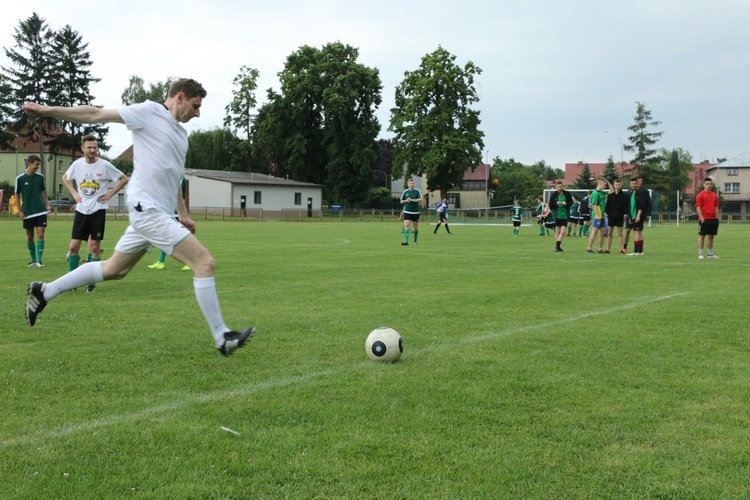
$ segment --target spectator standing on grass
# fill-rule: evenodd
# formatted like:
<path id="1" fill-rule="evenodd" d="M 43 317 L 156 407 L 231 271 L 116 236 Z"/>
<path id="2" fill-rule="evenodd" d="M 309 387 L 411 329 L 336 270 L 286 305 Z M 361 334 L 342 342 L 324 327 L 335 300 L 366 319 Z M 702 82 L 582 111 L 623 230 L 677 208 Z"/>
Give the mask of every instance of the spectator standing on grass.
<path id="1" fill-rule="evenodd" d="M 447 220 L 447 213 L 448 209 L 447 198 L 443 197 L 440 202 L 436 203 L 436 211 L 438 215 L 439 219 L 434 231 L 433 230 L 433 234 L 436 234 L 441 224 L 445 224 L 446 231 L 450 234 L 452 234 L 449 228 Z"/>
<path id="2" fill-rule="evenodd" d="M 544 214 L 545 210 L 545 204 L 542 197 L 538 197 L 538 204 L 536 210 L 537 223 L 539 227 L 539 236 L 545 236 L 545 218 Z"/>
<path id="3" fill-rule="evenodd" d="M 591 217 L 592 231 L 588 241 L 586 253 L 594 253 L 592 249 L 596 240 L 597 235 L 599 235 L 598 253 L 603 253 L 604 241 L 604 232 L 606 227 L 605 218 L 605 207 L 606 199 L 603 190 L 606 184 L 605 181 L 600 179 L 597 184 L 597 188 L 591 193 L 589 205 L 591 212 Z"/>
<path id="4" fill-rule="evenodd" d="M 552 235 L 553 237 L 555 233 L 556 224 L 555 226 L 556 220 L 555 215 L 552 211 L 548 201 L 545 205 L 544 218 L 545 216 L 545 227 L 546 235 L 548 236 Z"/>
<path id="5" fill-rule="evenodd" d="M 422 200 L 422 195 L 420 190 L 414 187 L 414 180 L 410 178 L 407 182 L 407 189 L 403 191 L 400 202 L 403 206 L 404 226 L 404 240 L 401 245 L 408 246 L 410 232 L 414 232 L 414 245 L 417 245 L 418 233 L 418 223 L 421 211 L 420 204 Z"/>
<path id="6" fill-rule="evenodd" d="M 630 187 L 628 191 L 625 193 L 628 198 L 628 208 L 624 224 L 625 230 L 623 240 L 622 248 L 621 253 L 626 254 L 627 252 L 627 245 L 628 245 L 633 226 L 633 220 L 631 217 L 631 209 L 630 202 L 631 204 L 632 195 L 637 189 L 637 181 L 634 176 L 629 183 Z"/>
<path id="7" fill-rule="evenodd" d="M 707 239 L 707 258 L 718 258 L 713 251 L 713 245 L 714 237 L 718 234 L 719 222 L 719 197 L 713 189 L 713 180 L 710 178 L 706 178 L 703 185 L 704 189 L 697 195 L 695 205 L 698 216 L 699 227 L 698 246 L 698 259 L 704 259 L 704 240 Z"/>
<path id="8" fill-rule="evenodd" d="M 643 236 L 644 223 L 647 217 L 648 209 L 650 206 L 650 198 L 647 191 L 642 186 L 642 177 L 636 175 L 631 182 L 631 188 L 635 186 L 635 190 L 631 192 L 630 207 L 630 217 L 632 220 L 632 229 L 634 241 L 634 251 L 627 255 L 636 256 L 644 255 L 643 249 L 644 245 Z"/>
<path id="9" fill-rule="evenodd" d="M 604 253 L 610 253 L 615 230 L 616 228 L 618 235 L 619 252 L 625 253 L 623 243 L 623 229 L 624 223 L 629 207 L 629 199 L 627 193 L 623 192 L 622 187 L 622 181 L 618 179 L 614 181 L 614 186 L 607 180 L 610 191 L 606 197 L 605 208 L 608 223 L 609 231 L 607 239 L 607 248 Z"/>
<path id="10" fill-rule="evenodd" d="M 577 230 L 580 218 L 580 206 L 581 204 L 576 195 L 571 195 L 573 202 L 570 208 L 570 213 L 568 221 L 567 236 L 574 235 L 574 237 L 577 233 Z"/>
<path id="11" fill-rule="evenodd" d="M 573 204 L 572 196 L 569 191 L 565 190 L 562 181 L 557 181 L 556 186 L 557 192 L 551 194 L 549 202 L 551 218 L 555 220 L 555 240 L 556 244 L 554 252 L 562 252 L 561 244 L 566 234 L 566 229 L 571 205 Z"/>
<path id="12" fill-rule="evenodd" d="M 580 224 L 579 237 L 588 237 L 589 233 L 589 229 L 591 225 L 591 216 L 590 197 L 593 191 L 589 190 L 587 194 L 581 202 L 580 209 Z"/>
<path id="13" fill-rule="evenodd" d="M 16 211 L 23 222 L 23 227 L 26 234 L 27 249 L 31 258 L 28 267 L 44 268 L 42 259 L 45 246 L 45 234 L 47 223 L 47 215 L 51 209 L 46 193 L 45 180 L 43 175 L 37 172 L 41 165 L 41 157 L 34 155 L 30 155 L 27 160 L 26 171 L 15 179 L 15 203 Z"/>
<path id="14" fill-rule="evenodd" d="M 164 104 L 148 101 L 118 109 L 103 109 L 86 105 L 70 107 L 56 106 L 50 107 L 31 102 L 24 105 L 23 110 L 30 116 L 50 117 L 74 123 L 124 123 L 132 133 L 134 152 L 134 169 L 127 189 L 128 195 L 129 225 L 116 245 L 112 256 L 106 260 L 82 266 L 50 283 L 32 282 L 28 288 L 28 298 L 25 309 L 27 322 L 32 326 L 49 301 L 64 292 L 94 282 L 124 278 L 150 249 L 155 246 L 193 269 L 195 296 L 212 334 L 217 348 L 225 357 L 244 345 L 256 330 L 252 326 L 242 331 L 229 330 L 222 317 L 214 277 L 215 260 L 194 235 L 195 225 L 187 212 L 180 184 L 184 174 L 184 164 L 188 146 L 187 132 L 181 124 L 200 116 L 200 109 L 206 92 L 197 81 L 189 79 L 179 79 L 170 88 Z M 173 219 L 176 210 L 179 221 Z"/>
<path id="15" fill-rule="evenodd" d="M 83 240 L 87 241 L 88 251 L 91 255 L 90 262 L 101 261 L 101 242 L 104 238 L 108 201 L 127 184 L 129 178 L 108 161 L 98 157 L 98 141 L 94 135 L 85 135 L 82 139 L 83 158 L 75 160 L 63 175 L 62 180 L 76 202 L 75 213 L 67 259 L 70 272 L 78 267 L 80 260 L 79 252 Z M 87 288 L 87 292 L 93 292 L 96 284 L 90 283 Z"/>

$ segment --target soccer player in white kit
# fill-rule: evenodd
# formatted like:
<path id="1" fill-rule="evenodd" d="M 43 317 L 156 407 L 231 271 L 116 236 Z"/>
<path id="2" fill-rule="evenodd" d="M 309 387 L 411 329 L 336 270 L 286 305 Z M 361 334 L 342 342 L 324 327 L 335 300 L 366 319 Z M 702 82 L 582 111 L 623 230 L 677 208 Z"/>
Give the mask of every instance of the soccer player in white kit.
<path id="1" fill-rule="evenodd" d="M 30 116 L 50 117 L 75 123 L 124 123 L 132 133 L 134 152 L 134 169 L 127 187 L 129 218 L 129 225 L 115 247 L 113 254 L 109 259 L 80 267 L 50 283 L 32 282 L 28 288 L 28 297 L 25 310 L 27 322 L 33 327 L 38 315 L 51 299 L 66 291 L 91 283 L 124 278 L 149 249 L 155 246 L 191 268 L 194 274 L 194 289 L 197 301 L 208 323 L 218 349 L 225 356 L 242 347 L 255 332 L 255 328 L 251 326 L 242 331 L 231 330 L 225 324 L 221 314 L 214 278 L 215 260 L 195 236 L 195 224 L 189 216 L 183 197 L 181 187 L 188 144 L 187 133 L 181 124 L 200 116 L 200 108 L 206 93 L 201 84 L 191 79 L 180 79 L 171 86 L 167 99 L 163 104 L 148 101 L 115 110 L 85 105 L 69 107 L 45 106 L 30 102 L 21 107 Z M 176 211 L 179 222 L 173 219 Z"/>

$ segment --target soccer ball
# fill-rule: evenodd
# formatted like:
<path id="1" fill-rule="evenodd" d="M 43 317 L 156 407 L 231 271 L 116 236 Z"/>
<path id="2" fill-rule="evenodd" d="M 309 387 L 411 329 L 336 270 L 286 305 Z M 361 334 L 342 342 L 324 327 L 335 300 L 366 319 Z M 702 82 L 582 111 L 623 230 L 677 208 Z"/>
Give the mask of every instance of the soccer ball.
<path id="1" fill-rule="evenodd" d="M 372 331 L 368 336 L 366 342 L 366 352 L 369 358 L 377 361 L 394 362 L 400 358 L 403 351 L 403 341 L 400 335 L 396 330 L 386 327 L 379 327 Z"/>

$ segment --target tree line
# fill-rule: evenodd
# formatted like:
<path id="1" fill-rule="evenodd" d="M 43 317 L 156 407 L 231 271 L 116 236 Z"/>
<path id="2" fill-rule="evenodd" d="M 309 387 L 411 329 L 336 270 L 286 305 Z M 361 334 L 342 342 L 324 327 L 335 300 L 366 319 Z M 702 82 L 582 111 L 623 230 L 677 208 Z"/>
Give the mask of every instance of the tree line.
<path id="1" fill-rule="evenodd" d="M 636 111 L 633 124 L 628 127 L 629 134 L 627 143 L 623 145 L 623 150 L 634 154 L 625 171 L 618 170 L 612 154 L 608 159 L 600 176 L 607 179 L 612 183 L 616 180 L 627 180 L 635 174 L 643 176 L 645 188 L 658 192 L 673 194 L 679 192 L 682 200 L 686 188 L 691 184 L 690 174 L 694 171 L 693 159 L 690 153 L 681 148 L 667 149 L 656 146 L 664 131 L 655 130 L 662 123 L 653 119 L 651 113 L 643 102 L 636 102 Z M 536 206 L 538 197 L 543 190 L 549 187 L 549 182 L 564 178 L 565 173 L 560 169 L 552 169 L 542 160 L 533 165 L 523 165 L 512 158 L 507 160 L 496 158 L 493 162 L 491 169 L 493 181 L 491 206 L 510 206 L 517 200 L 527 207 Z M 595 189 L 597 180 L 594 176 L 588 163 L 584 163 L 583 168 L 570 188 L 588 190 Z M 677 201 L 675 196 L 660 197 L 665 210 L 675 210 Z M 696 194 L 703 187 L 696 185 Z"/>
<path id="2" fill-rule="evenodd" d="M 242 64 L 232 84 L 232 100 L 226 104 L 223 126 L 190 133 L 187 168 L 259 172 L 324 185 L 324 200 L 335 205 L 385 207 L 395 205 L 390 192 L 393 180 L 425 175 L 427 190 L 445 192 L 463 187 L 464 172 L 481 164 L 484 141 L 474 79 L 483 72 L 472 61 L 459 66 L 455 56 L 440 46 L 422 58 L 416 70 L 406 72 L 396 90 L 387 130 L 393 133 L 393 139 L 377 138 L 382 127 L 375 114 L 382 102 L 382 83 L 377 69 L 359 63 L 359 49 L 336 41 L 320 47 L 303 46 L 288 56 L 279 76 L 280 90 L 266 90 L 266 102 L 258 107 L 256 95 L 259 70 Z M 10 64 L 0 68 L 0 149 L 13 150 L 16 138 L 41 140 L 52 152 L 77 151 L 81 136 L 91 132 L 99 138 L 101 151 L 107 151 L 107 126 L 74 124 L 50 119 L 31 119 L 19 110 L 27 100 L 50 105 L 97 105 L 90 86 L 101 80 L 92 74 L 93 62 L 81 35 L 69 25 L 54 31 L 36 12 L 15 27 L 15 46 L 3 48 Z M 648 188 L 663 192 L 683 191 L 689 185 L 693 157 L 680 148 L 669 151 L 655 147 L 662 134 L 644 103 L 637 102 L 635 119 L 623 150 L 633 154 L 632 172 L 618 172 L 611 155 L 603 173 L 610 181 L 639 172 Z M 489 186 L 492 206 L 511 205 L 517 199 L 531 207 L 548 182 L 564 177 L 564 172 L 540 161 L 530 166 L 497 157 L 492 162 Z M 123 106 L 150 100 L 162 103 L 175 76 L 167 76 L 164 81 L 148 83 L 132 74 L 121 96 Z M 592 189 L 595 183 L 587 164 L 571 188 Z M 132 158 L 115 162 L 126 174 L 132 170 Z"/>
<path id="3" fill-rule="evenodd" d="M 473 80 L 482 70 L 470 62 L 460 67 L 455 56 L 441 47 L 423 57 L 418 68 L 408 73 L 396 89 L 397 108 L 392 109 L 388 130 L 394 133 L 394 139 L 378 139 L 381 126 L 375 114 L 382 102 L 382 85 L 378 69 L 359 63 L 359 49 L 336 41 L 318 48 L 305 45 L 288 56 L 279 77 L 280 91 L 266 90 L 266 102 L 258 107 L 256 97 L 258 70 L 243 64 L 232 83 L 232 99 L 226 106 L 223 127 L 190 133 L 186 167 L 219 170 L 250 171 L 324 185 L 324 201 L 349 206 L 393 204 L 389 189 L 395 179 L 425 174 L 429 188 L 444 191 L 462 187 L 464 172 L 480 164 L 483 145 L 479 114 L 472 106 L 479 102 Z M 58 31 L 50 28 L 45 19 L 35 13 L 15 27 L 15 46 L 3 48 L 10 64 L 0 69 L 0 148 L 13 151 L 16 138 L 39 140 L 52 152 L 77 149 L 83 134 L 92 133 L 99 137 L 101 149 L 106 152 L 108 127 L 72 124 L 52 119 L 30 119 L 19 110 L 27 100 L 49 105 L 98 105 L 89 88 L 99 80 L 91 71 L 93 64 L 81 35 L 68 25 Z M 163 102 L 174 76 L 169 76 L 162 82 L 148 83 L 133 74 L 121 96 L 123 106 L 148 100 Z M 126 162 L 116 165 L 127 173 L 133 167 Z"/>

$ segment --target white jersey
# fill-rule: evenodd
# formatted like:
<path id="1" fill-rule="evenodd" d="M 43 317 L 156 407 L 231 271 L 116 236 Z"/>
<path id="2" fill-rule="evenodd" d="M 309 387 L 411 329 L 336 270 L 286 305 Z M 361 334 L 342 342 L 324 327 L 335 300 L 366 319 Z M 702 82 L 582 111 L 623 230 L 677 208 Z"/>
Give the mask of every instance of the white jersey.
<path id="1" fill-rule="evenodd" d="M 71 164 L 65 174 L 67 178 L 75 183 L 77 191 L 81 198 L 81 202 L 76 204 L 76 211 L 86 215 L 92 214 L 100 210 L 108 208 L 108 204 L 99 202 L 97 198 L 107 194 L 111 184 L 115 184 L 125 175 L 108 161 L 100 158 L 93 163 L 87 163 L 85 158 L 80 158 Z"/>
<path id="2" fill-rule="evenodd" d="M 164 105 L 149 101 L 119 109 L 118 112 L 127 127 L 132 133 L 134 153 L 133 162 L 134 169 L 127 186 L 128 206 L 132 210 L 138 207 L 142 210 L 153 208 L 171 216 L 176 212 L 178 190 L 184 175 L 184 165 L 188 147 L 187 132 Z"/>

